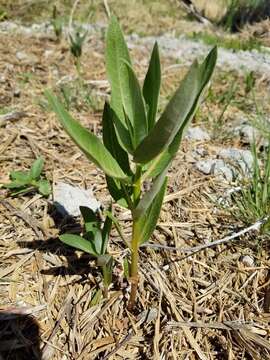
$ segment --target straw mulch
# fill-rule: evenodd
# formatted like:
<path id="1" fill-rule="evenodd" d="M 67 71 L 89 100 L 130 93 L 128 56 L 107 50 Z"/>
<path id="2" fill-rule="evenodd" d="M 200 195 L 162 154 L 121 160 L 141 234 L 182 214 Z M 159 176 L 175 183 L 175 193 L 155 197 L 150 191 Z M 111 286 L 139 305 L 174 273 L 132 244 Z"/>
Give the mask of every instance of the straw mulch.
<path id="1" fill-rule="evenodd" d="M 180 251 L 146 247 L 141 249 L 139 292 L 135 312 L 130 314 L 126 309 L 129 292 L 128 282 L 123 279 L 123 259 L 129 255 L 114 230 L 109 250 L 115 256 L 114 282 L 107 300 L 100 298 L 101 275 L 89 257 L 62 245 L 58 239 L 59 232 L 80 227 L 78 219 L 62 219 L 56 216 L 49 201 L 38 195 L 31 195 L 12 199 L 1 189 L 0 207 L 0 360 L 42 359 L 46 360 L 93 359 L 270 359 L 269 305 L 269 257 L 264 240 L 255 231 L 234 241 L 189 255 Z M 106 206 L 110 200 L 106 188 L 103 174 L 87 161 L 62 130 L 53 114 L 46 109 L 42 94 L 45 87 L 53 86 L 66 76 L 76 76 L 66 44 L 57 44 L 50 39 L 5 35 L 0 42 L 0 107 L 10 111 L 24 111 L 23 116 L 0 124 L 0 181 L 6 181 L 11 170 L 29 168 L 36 157 L 44 155 L 46 176 L 53 182 L 64 181 L 77 186 L 92 188 L 97 199 Z M 160 220 L 151 242 L 159 245 L 186 248 L 208 243 L 237 231 L 242 225 L 230 216 L 229 212 L 218 208 L 213 200 L 224 194 L 226 186 L 211 177 L 203 176 L 194 170 L 191 153 L 198 144 L 185 141 L 169 174 L 169 185 Z M 88 51 L 84 59 L 85 78 L 98 96 L 105 97 L 108 90 L 106 84 L 98 82 L 93 86 L 93 80 L 106 80 L 103 62 L 102 43 L 92 37 L 87 46 Z M 80 99 L 71 111 L 89 128 L 100 135 L 100 109 L 90 111 Z M 130 232 L 129 214 L 116 207 L 127 237 Z M 178 82 L 182 74 L 178 71 L 166 76 L 163 92 L 172 87 L 173 80 Z M 31 55 L 33 63 L 17 59 L 18 50 Z M 249 266 L 241 261 L 243 255 L 250 255 L 255 262 Z M 135 53 L 138 67 L 146 62 Z M 203 144 L 210 152 L 212 144 Z M 168 58 L 163 65 L 170 65 Z"/>

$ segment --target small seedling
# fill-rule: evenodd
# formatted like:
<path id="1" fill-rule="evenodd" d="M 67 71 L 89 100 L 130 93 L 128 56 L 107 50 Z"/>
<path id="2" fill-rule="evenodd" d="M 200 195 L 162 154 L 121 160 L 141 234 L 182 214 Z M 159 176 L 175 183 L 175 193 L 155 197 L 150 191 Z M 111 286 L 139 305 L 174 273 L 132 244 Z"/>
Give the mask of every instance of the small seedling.
<path id="1" fill-rule="evenodd" d="M 83 45 L 87 35 L 87 30 L 83 30 L 80 26 L 72 34 L 71 31 L 69 35 L 70 45 L 70 51 L 74 58 L 75 65 L 79 76 L 80 76 L 81 72 L 81 66 L 80 57 L 81 59 Z"/>
<path id="2" fill-rule="evenodd" d="M 39 157 L 33 164 L 29 171 L 13 171 L 9 174 L 11 182 L 7 184 L 2 184 L 2 187 L 9 189 L 11 193 L 11 196 L 15 196 L 28 193 L 33 191 L 37 191 L 44 196 L 48 196 L 51 192 L 51 187 L 49 181 L 41 177 L 42 170 L 44 165 L 44 161 L 42 157 Z"/>
<path id="3" fill-rule="evenodd" d="M 263 166 L 261 168 L 255 143 L 253 142 L 252 146 L 253 164 L 250 178 L 245 179 L 245 183 L 242 183 L 241 190 L 233 194 L 232 198 L 236 206 L 233 212 L 236 217 L 249 225 L 261 219 L 265 219 L 269 216 L 270 208 L 270 147 L 264 152 L 264 156 L 262 160 Z M 268 219 L 261 229 L 265 233 L 270 231 L 270 219 Z"/>
<path id="4" fill-rule="evenodd" d="M 63 20 L 61 16 L 60 16 L 56 6 L 54 4 L 52 17 L 51 21 L 57 41 L 60 41 L 62 35 L 63 29 Z"/>
<path id="5" fill-rule="evenodd" d="M 214 70 L 217 56 L 217 48 L 212 50 L 200 66 L 196 60 L 157 121 L 157 114 L 161 77 L 158 44 L 154 45 L 149 65 L 142 89 L 133 68 L 126 43 L 120 27 L 115 17 L 112 17 L 108 28 L 106 44 L 106 67 L 111 89 L 111 103 L 105 103 L 103 114 L 103 142 L 72 118 L 63 105 L 54 95 L 47 91 L 46 96 L 51 107 L 56 113 L 63 127 L 80 149 L 105 173 L 109 192 L 114 200 L 131 211 L 132 219 L 132 237 L 130 241 L 126 241 L 131 253 L 130 273 L 131 292 L 128 309 L 132 310 L 135 302 L 139 278 L 138 271 L 139 247 L 149 240 L 155 228 L 160 212 L 166 188 L 167 180 L 166 175 L 169 167 L 179 148 L 184 130 L 195 114 L 201 98 Z M 144 191 L 146 182 L 151 182 L 150 191 Z"/>
<path id="6" fill-rule="evenodd" d="M 108 242 L 112 224 L 111 216 L 107 215 L 103 227 L 100 227 L 102 223 L 97 214 L 93 212 L 90 208 L 81 206 L 80 209 L 82 217 L 84 221 L 84 232 L 83 236 L 72 234 L 64 234 L 59 236 L 60 240 L 64 243 L 68 245 L 76 248 L 90 254 L 91 255 L 96 258 L 98 267 L 101 267 L 103 275 L 104 296 L 107 297 L 109 285 L 111 284 L 112 278 L 112 274 L 113 258 L 107 252 Z"/>

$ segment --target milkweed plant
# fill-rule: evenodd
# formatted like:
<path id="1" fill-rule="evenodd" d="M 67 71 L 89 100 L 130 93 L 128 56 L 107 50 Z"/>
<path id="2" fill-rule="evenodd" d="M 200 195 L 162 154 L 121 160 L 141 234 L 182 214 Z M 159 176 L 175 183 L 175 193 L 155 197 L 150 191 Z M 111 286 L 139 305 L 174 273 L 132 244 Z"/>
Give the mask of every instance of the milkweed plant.
<path id="1" fill-rule="evenodd" d="M 108 189 L 114 201 L 131 211 L 132 219 L 132 237 L 127 243 L 131 253 L 129 276 L 131 287 L 128 309 L 133 310 L 135 302 L 139 279 L 138 271 L 139 253 L 140 246 L 149 240 L 157 224 L 162 205 L 167 183 L 167 172 L 180 145 L 184 130 L 193 117 L 213 73 L 217 57 L 217 48 L 213 48 L 201 65 L 195 60 L 161 115 L 158 117 L 158 104 L 161 80 L 161 72 L 158 46 L 155 42 L 142 88 L 139 82 L 132 65 L 127 45 L 117 19 L 112 17 L 107 31 L 105 56 L 107 74 L 111 88 L 110 102 L 105 102 L 102 121 L 103 133 L 103 141 L 85 128 L 68 113 L 59 99 L 50 92 L 46 90 L 46 97 L 51 107 L 58 117 L 63 127 L 78 147 L 84 152 L 88 159 L 96 164 L 105 173 Z M 145 191 L 145 182 L 151 183 L 149 190 Z M 73 242 L 72 246 L 79 247 Z"/>

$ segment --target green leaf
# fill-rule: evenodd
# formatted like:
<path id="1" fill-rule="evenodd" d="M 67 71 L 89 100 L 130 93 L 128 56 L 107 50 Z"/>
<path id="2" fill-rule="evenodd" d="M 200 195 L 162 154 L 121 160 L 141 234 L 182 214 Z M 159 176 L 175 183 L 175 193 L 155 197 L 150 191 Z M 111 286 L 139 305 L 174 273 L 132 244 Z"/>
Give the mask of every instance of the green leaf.
<path id="1" fill-rule="evenodd" d="M 94 235 L 93 243 L 97 254 L 100 255 L 102 255 L 102 251 L 103 243 L 102 233 L 100 229 L 98 229 L 98 230 Z"/>
<path id="2" fill-rule="evenodd" d="M 201 66 L 199 66 L 195 61 L 172 98 L 158 121 L 150 133 L 142 142 L 135 151 L 134 156 L 134 161 L 138 163 L 147 163 L 157 156 L 169 146 L 177 135 L 179 131 L 182 131 L 193 114 L 201 95 L 213 72 L 216 63 L 217 53 L 216 47 L 209 54 Z"/>
<path id="3" fill-rule="evenodd" d="M 97 265 L 101 267 L 109 265 L 110 262 L 111 264 L 113 259 L 111 255 L 107 254 L 103 254 L 99 256 L 98 255 L 97 261 Z"/>
<path id="4" fill-rule="evenodd" d="M 94 234 L 95 234 L 100 227 L 99 221 L 97 217 L 95 212 L 91 209 L 85 206 L 80 206 L 79 208 L 82 216 L 83 218 L 85 230 L 86 233 L 91 232 Z"/>
<path id="5" fill-rule="evenodd" d="M 51 193 L 51 188 L 50 184 L 48 180 L 44 179 L 45 180 L 41 180 L 37 182 L 38 189 L 39 193 L 45 196 L 49 196 Z"/>
<path id="6" fill-rule="evenodd" d="M 130 169 L 128 155 L 124 149 L 120 146 L 115 130 L 113 120 L 113 112 L 112 112 L 109 104 L 105 101 L 102 120 L 103 134 L 103 142 L 105 146 L 114 158 L 117 159 L 118 163 L 123 171 L 128 175 L 131 175 L 132 173 Z"/>
<path id="7" fill-rule="evenodd" d="M 138 242 L 140 245 L 148 241 L 150 238 L 152 234 L 155 229 L 160 213 L 166 189 L 167 183 L 167 179 L 166 177 L 159 191 L 155 197 L 151 205 L 141 218 L 139 218 L 138 222 L 138 226 L 140 229 L 140 233 Z"/>
<path id="8" fill-rule="evenodd" d="M 133 154 L 134 153 L 134 149 L 129 131 L 126 126 L 122 123 L 114 111 L 111 109 L 113 113 L 113 122 L 115 126 L 116 134 L 118 141 L 122 148 L 126 150 L 129 154 Z"/>
<path id="9" fill-rule="evenodd" d="M 102 143 L 95 135 L 91 133 L 71 117 L 71 116 L 65 109 L 62 103 L 54 96 L 48 91 L 46 91 L 45 94 L 47 98 L 50 105 L 57 115 L 62 125 L 68 134 L 81 150 L 85 153 L 88 158 L 92 161 L 108 175 L 113 177 L 127 181 L 128 179 L 126 175 L 121 168 L 117 162 L 106 148 Z"/>
<path id="10" fill-rule="evenodd" d="M 93 245 L 90 241 L 88 241 L 80 236 L 72 234 L 62 234 L 64 235 L 60 235 L 59 238 L 62 242 L 77 249 L 81 250 L 92 255 L 96 257 L 98 255 Z"/>
<path id="11" fill-rule="evenodd" d="M 112 222 L 111 218 L 108 216 L 107 216 L 105 221 L 104 224 L 102 231 L 102 245 L 101 254 L 106 254 L 109 240 L 110 232 L 111 232 Z M 111 206 L 110 209 L 107 211 L 111 212 Z"/>
<path id="12" fill-rule="evenodd" d="M 200 68 L 200 76 L 202 85 L 201 90 L 198 95 L 197 98 L 183 124 L 175 137 L 169 146 L 159 155 L 154 159 L 151 162 L 146 173 L 145 172 L 144 178 L 153 178 L 157 176 L 167 167 L 168 167 L 176 154 L 179 148 L 185 129 L 188 124 L 192 119 L 197 109 L 199 104 L 204 90 L 206 86 L 209 81 L 212 74 L 209 69 L 213 69 L 216 59 L 210 52 L 210 53 Z M 215 47 L 214 49 L 211 51 L 215 51 Z M 208 64 L 210 60 L 210 65 Z"/>
<path id="13" fill-rule="evenodd" d="M 168 168 L 168 166 L 163 169 L 163 171 L 155 179 L 149 191 L 146 192 L 140 200 L 138 204 L 134 210 L 133 211 L 133 217 L 135 220 L 142 216 L 148 209 L 153 202 L 155 197 L 156 197 L 162 187 L 164 183 L 164 179 L 165 179 Z"/>
<path id="14" fill-rule="evenodd" d="M 158 156 L 153 160 L 151 161 L 145 174 L 144 175 L 144 180 L 148 178 L 154 178 L 158 176 L 164 169 L 169 167 L 171 163 L 179 148 L 182 139 L 183 133 L 184 128 L 181 128 L 168 148 L 165 150 Z M 191 113 L 191 114 L 188 118 L 191 120 L 193 113 Z M 194 113 L 196 110 L 196 105 L 194 108 Z"/>
<path id="15" fill-rule="evenodd" d="M 33 180 L 38 180 L 41 174 L 44 164 L 44 159 L 41 157 L 40 157 L 36 160 L 35 160 L 30 170 L 30 175 Z"/>
<path id="16" fill-rule="evenodd" d="M 11 171 L 9 177 L 10 175 L 10 179 L 21 186 L 23 185 L 27 185 L 31 182 L 31 178 L 30 173 L 29 171 L 22 172 L 24 171 Z"/>
<path id="17" fill-rule="evenodd" d="M 145 108 L 144 102 L 139 82 L 132 68 L 128 63 L 124 62 L 128 72 L 128 86 L 125 90 L 123 98 L 123 102 L 125 113 L 127 117 L 131 124 L 133 133 L 132 140 L 135 149 L 141 142 L 148 132 L 148 127 Z"/>
<path id="18" fill-rule="evenodd" d="M 121 122 L 125 125 L 125 116 L 123 110 L 123 99 L 125 94 L 128 90 L 129 81 L 128 70 L 123 61 L 124 60 L 130 64 L 131 64 L 129 53 L 122 31 L 116 17 L 112 16 L 107 32 L 105 58 L 106 56 L 106 66 L 107 74 L 111 87 L 111 106 L 114 111 Z"/>
<path id="19" fill-rule="evenodd" d="M 155 43 L 152 53 L 147 73 L 145 79 L 143 87 L 143 95 L 148 108 L 147 121 L 148 119 L 148 132 L 153 128 L 155 123 L 158 106 L 159 92 L 160 92 L 161 76 L 160 61 L 159 54 L 158 45 L 159 44 Z"/>
<path id="20" fill-rule="evenodd" d="M 121 186 L 121 184 L 119 181 L 112 178 L 108 176 L 106 176 L 106 180 L 108 189 L 112 197 L 119 205 L 123 207 L 128 208 L 128 204 L 126 198 L 126 196 Z"/>

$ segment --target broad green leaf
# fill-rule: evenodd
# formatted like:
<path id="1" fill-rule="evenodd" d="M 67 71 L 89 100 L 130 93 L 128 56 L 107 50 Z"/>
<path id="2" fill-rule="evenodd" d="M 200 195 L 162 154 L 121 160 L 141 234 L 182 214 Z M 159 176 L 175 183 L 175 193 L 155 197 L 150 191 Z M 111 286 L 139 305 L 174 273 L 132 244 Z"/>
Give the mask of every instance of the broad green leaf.
<path id="1" fill-rule="evenodd" d="M 166 178 L 166 174 L 168 169 L 168 166 L 163 169 L 163 170 L 154 180 L 152 185 L 149 191 L 145 192 L 135 209 L 133 211 L 133 218 L 136 219 L 140 218 L 148 209 L 151 205 L 153 202 L 155 197 L 156 197 L 164 183 L 164 179 Z"/>
<path id="2" fill-rule="evenodd" d="M 116 134 L 118 141 L 122 148 L 126 150 L 129 154 L 133 154 L 134 153 L 134 149 L 129 131 L 126 126 L 120 120 L 114 111 L 111 109 L 113 113 L 113 122 L 115 126 Z"/>
<path id="3" fill-rule="evenodd" d="M 144 102 L 139 82 L 133 70 L 129 64 L 129 63 L 124 62 L 128 72 L 128 86 L 123 93 L 123 102 L 125 113 L 132 126 L 132 129 L 130 129 L 130 133 L 133 132 L 132 140 L 134 148 L 136 148 L 147 134 L 148 130 L 148 127 Z"/>
<path id="4" fill-rule="evenodd" d="M 62 103 L 54 96 L 50 92 L 46 91 L 46 96 L 50 105 L 57 115 L 62 125 L 71 138 L 86 155 L 91 161 L 92 161 L 108 175 L 112 177 L 128 181 L 128 179 L 117 162 L 106 148 L 102 143 L 95 135 L 91 133 L 86 129 L 78 122 L 72 118 L 70 114 L 66 111 Z"/>
<path id="5" fill-rule="evenodd" d="M 94 234 L 96 233 L 98 229 L 100 229 L 99 221 L 94 211 L 88 207 L 84 206 L 80 206 L 80 211 L 84 222 L 85 232 L 88 233 L 90 232 Z"/>
<path id="6" fill-rule="evenodd" d="M 7 189 L 11 189 L 24 188 L 29 185 L 27 184 L 22 184 L 22 183 L 15 180 L 16 181 L 9 182 L 11 183 L 3 184 L 2 183 L 2 187 L 6 188 Z"/>
<path id="7" fill-rule="evenodd" d="M 93 245 L 90 241 L 88 241 L 82 237 L 77 235 L 71 234 L 64 234 L 59 236 L 59 239 L 64 243 L 75 248 L 83 251 L 92 255 L 96 257 L 98 255 Z"/>
<path id="8" fill-rule="evenodd" d="M 125 116 L 123 110 L 123 98 L 125 94 L 128 90 L 129 83 L 128 70 L 123 61 L 124 60 L 130 64 L 131 64 L 129 53 L 122 31 L 116 17 L 112 16 L 107 32 L 105 58 L 106 56 L 106 66 L 107 74 L 111 87 L 111 106 L 122 123 L 125 124 Z"/>
<path id="9" fill-rule="evenodd" d="M 109 240 L 110 232 L 111 232 L 112 222 L 111 218 L 108 216 L 107 216 L 105 221 L 104 224 L 102 231 L 102 245 L 101 254 L 106 254 Z M 110 208 L 108 211 L 112 212 L 111 211 L 111 206 Z"/>
<path id="10" fill-rule="evenodd" d="M 97 229 L 99 230 L 95 233 L 93 241 L 96 252 L 98 255 L 102 255 L 102 248 L 103 242 L 102 233 L 100 229 Z"/>
<path id="11" fill-rule="evenodd" d="M 147 73 L 145 79 L 143 87 L 143 95 L 148 108 L 147 121 L 148 119 L 148 132 L 154 127 L 158 106 L 159 93 L 160 91 L 161 77 L 160 60 L 159 55 L 158 45 L 159 44 L 155 43 L 152 53 Z"/>
<path id="12" fill-rule="evenodd" d="M 155 229 L 160 213 L 166 189 L 167 183 L 167 179 L 166 177 L 159 191 L 148 209 L 143 216 L 139 218 L 138 223 L 140 230 L 139 240 L 138 241 L 140 245 L 148 241 L 150 238 L 152 234 Z"/>
<path id="13" fill-rule="evenodd" d="M 128 204 L 125 198 L 125 195 L 122 189 L 120 181 L 114 179 L 108 176 L 106 176 L 106 180 L 108 189 L 113 199 L 121 206 L 128 208 Z"/>
<path id="14" fill-rule="evenodd" d="M 30 173 L 29 171 L 11 171 L 9 177 L 10 175 L 10 179 L 14 181 L 18 184 L 20 184 L 20 186 L 29 184 L 31 182 L 31 178 Z"/>
<path id="15" fill-rule="evenodd" d="M 113 259 L 111 255 L 107 254 L 103 254 L 99 256 L 98 255 L 97 261 L 97 265 L 102 267 L 105 266 L 109 265 L 109 264 L 112 260 Z"/>
<path id="16" fill-rule="evenodd" d="M 150 133 L 142 142 L 135 151 L 134 156 L 134 161 L 138 163 L 147 163 L 156 157 L 170 145 L 178 133 L 187 123 L 197 104 L 201 94 L 208 82 L 214 70 L 217 56 L 217 51 L 215 47 L 209 54 L 201 66 L 199 66 L 195 61 L 172 98 L 158 121 Z"/>
<path id="17" fill-rule="evenodd" d="M 30 170 L 30 175 L 33 180 L 38 180 L 41 174 L 44 164 L 44 159 L 41 157 L 39 157 L 39 158 L 35 160 Z"/>
<path id="18" fill-rule="evenodd" d="M 113 113 L 110 108 L 110 105 L 105 101 L 102 120 L 103 134 L 103 142 L 105 146 L 114 158 L 117 159 L 118 163 L 123 171 L 128 175 L 132 175 L 130 168 L 128 155 L 124 149 L 120 146 L 115 130 L 113 120 Z"/>
<path id="19" fill-rule="evenodd" d="M 39 193 L 45 196 L 49 196 L 51 193 L 51 188 L 50 184 L 48 180 L 44 179 L 45 180 L 41 180 L 37 182 L 38 189 Z"/>
<path id="20" fill-rule="evenodd" d="M 144 179 L 149 178 L 154 178 L 160 174 L 167 166 L 168 168 L 170 164 L 177 152 L 182 139 L 185 128 L 192 119 L 197 109 L 203 94 L 205 88 L 209 81 L 212 74 L 211 70 L 215 65 L 216 57 L 212 56 L 211 52 L 210 53 L 200 68 L 201 88 L 197 97 L 189 113 L 177 134 L 169 146 L 149 164 L 148 169 L 144 176 Z M 215 47 L 214 49 L 212 51 L 215 51 Z"/>

